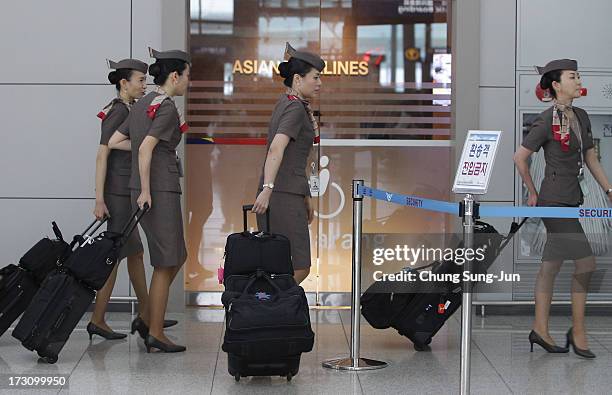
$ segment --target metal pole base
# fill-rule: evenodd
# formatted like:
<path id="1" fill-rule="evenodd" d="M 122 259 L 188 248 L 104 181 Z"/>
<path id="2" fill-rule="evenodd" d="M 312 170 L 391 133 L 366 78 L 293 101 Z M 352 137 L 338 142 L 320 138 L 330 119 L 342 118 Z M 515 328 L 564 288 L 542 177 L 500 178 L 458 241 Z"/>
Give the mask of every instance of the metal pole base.
<path id="1" fill-rule="evenodd" d="M 380 361 L 364 358 L 360 358 L 357 360 L 350 358 L 343 358 L 339 359 L 334 359 L 322 362 L 323 367 L 337 370 L 350 371 L 354 371 L 371 370 L 380 369 L 388 366 L 386 362 Z M 355 365 L 354 362 L 359 362 Z"/>

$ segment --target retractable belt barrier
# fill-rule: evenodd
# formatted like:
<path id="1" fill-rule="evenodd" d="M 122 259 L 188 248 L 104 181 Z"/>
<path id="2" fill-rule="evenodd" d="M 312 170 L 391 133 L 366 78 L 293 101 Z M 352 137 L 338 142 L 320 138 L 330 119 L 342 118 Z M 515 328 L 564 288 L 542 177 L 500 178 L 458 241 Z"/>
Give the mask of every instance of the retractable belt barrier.
<path id="1" fill-rule="evenodd" d="M 501 217 L 516 218 L 520 217 L 543 218 L 612 218 L 612 208 L 547 207 L 482 206 L 474 200 L 472 194 L 467 194 L 462 202 L 449 202 L 396 193 L 365 186 L 363 180 L 353 180 L 352 188 L 353 200 L 352 269 L 351 312 L 351 343 L 350 356 L 322 362 L 324 367 L 340 370 L 355 371 L 379 369 L 388 365 L 384 362 L 360 357 L 360 319 L 362 230 L 363 198 L 369 198 L 410 207 L 453 215 L 463 218 L 464 238 L 464 246 L 473 246 L 474 220 L 483 217 Z M 462 300 L 461 343 L 461 373 L 460 382 L 462 395 L 470 393 L 470 376 L 472 283 L 468 280 L 464 285 Z M 470 260 L 464 266 L 469 272 L 471 265 Z"/>
<path id="2" fill-rule="evenodd" d="M 541 218 L 612 218 L 612 208 L 591 208 L 569 207 L 530 207 L 520 206 L 516 207 L 510 206 L 480 206 L 477 202 L 473 202 L 475 206 L 479 206 L 476 217 L 501 217 L 516 218 L 520 217 Z M 461 208 L 462 204 L 422 198 L 410 195 L 405 195 L 359 185 L 358 188 L 358 193 L 365 197 L 369 197 L 374 199 L 411 207 L 416 208 L 462 216 Z"/>

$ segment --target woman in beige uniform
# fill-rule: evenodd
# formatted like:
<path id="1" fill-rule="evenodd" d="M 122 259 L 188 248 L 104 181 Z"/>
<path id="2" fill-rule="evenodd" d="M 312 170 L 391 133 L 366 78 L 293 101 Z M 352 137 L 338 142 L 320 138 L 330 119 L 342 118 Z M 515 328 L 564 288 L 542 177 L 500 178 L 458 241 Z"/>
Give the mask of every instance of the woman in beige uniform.
<path id="1" fill-rule="evenodd" d="M 110 150 L 108 146 L 109 139 L 116 130 L 127 118 L 131 107 L 135 101 L 144 95 L 146 88 L 146 74 L 148 67 L 146 63 L 133 59 L 125 59 L 118 62 L 108 61 L 109 68 L 114 69 L 108 76 L 109 81 L 117 88 L 117 96 L 97 115 L 101 120 L 101 137 L 96 162 L 96 201 L 94 214 L 98 220 L 108 216 L 108 231 L 119 232 L 130 219 L 132 209 L 128 185 L 131 166 L 131 153 L 124 151 Z M 128 272 L 137 297 L 140 315 L 146 317 L 148 297 L 143 261 L 143 247 L 138 232 L 134 231 L 118 256 L 118 262 L 127 257 Z M 116 281 L 117 264 L 105 284 L 96 294 L 96 301 L 91 320 L 86 329 L 90 338 L 97 335 L 109 340 L 125 338 L 127 335 L 115 332 L 106 324 L 104 317 L 107 305 Z"/>
<path id="2" fill-rule="evenodd" d="M 149 322 L 143 321 L 142 325 L 148 327 L 148 335 L 145 340 L 146 350 L 156 349 L 165 352 L 181 352 L 187 349 L 183 346 L 173 344 L 163 333 L 163 320 L 167 304 L 169 288 L 186 259 L 187 254 L 184 237 L 181 204 L 181 190 L 179 181 L 182 169 L 175 151 L 187 127 L 172 98 L 186 94 L 189 82 L 190 59 L 188 54 L 179 50 L 160 52 L 151 49 L 151 55 L 157 61 L 149 67 L 149 74 L 153 76 L 157 88 L 137 102 L 133 107 L 130 116 L 112 137 L 109 146 L 120 149 L 130 146 L 132 151 L 132 167 L 130 185 L 133 206 L 143 208 L 146 203 L 151 207 L 140 223 L 145 233 L 154 270 L 151 282 L 149 300 Z"/>
<path id="3" fill-rule="evenodd" d="M 321 86 L 320 73 L 325 67 L 324 61 L 318 56 L 312 53 L 295 51 L 287 42 L 286 58 L 289 59 L 279 65 L 279 72 L 288 91 L 279 98 L 272 115 L 268 135 L 268 148 L 257 196 L 253 209 L 258 215 L 257 220 L 259 229 L 264 229 L 265 219 L 264 213 L 269 207 L 270 211 L 271 232 L 289 237 L 295 280 L 299 284 L 309 275 L 311 263 L 310 242 L 308 225 L 313 221 L 313 208 L 306 174 L 307 160 L 311 152 L 313 143 L 318 143 L 319 135 L 318 127 L 308 101 L 318 95 Z"/>
<path id="4" fill-rule="evenodd" d="M 576 60 L 560 59 L 549 62 L 546 66 L 537 68 L 541 76 L 540 87 L 549 91 L 555 100 L 553 106 L 540 114 L 525 137 L 514 158 L 517 168 L 529 192 L 528 205 L 552 207 L 579 207 L 583 202 L 583 195 L 584 165 L 586 165 L 602 188 L 612 199 L 612 187 L 598 159 L 594 148 L 590 120 L 585 110 L 572 106 L 573 100 L 580 97 L 581 83 Z M 534 342 L 550 353 L 566 353 L 572 345 L 575 354 L 585 358 L 595 358 L 594 354 L 589 350 L 584 320 L 587 295 L 590 278 L 595 269 L 595 259 L 583 229 L 577 218 L 543 218 L 547 233 L 547 239 L 535 288 L 535 322 L 529 337 L 532 352 Z M 556 346 L 549 333 L 548 322 L 555 278 L 564 260 L 574 260 L 575 268 L 571 290 L 573 326 L 567 331 L 565 347 Z M 546 165 L 545 176 L 538 193 L 529 172 L 528 159 L 533 152 L 537 152 L 540 148 L 544 149 Z"/>

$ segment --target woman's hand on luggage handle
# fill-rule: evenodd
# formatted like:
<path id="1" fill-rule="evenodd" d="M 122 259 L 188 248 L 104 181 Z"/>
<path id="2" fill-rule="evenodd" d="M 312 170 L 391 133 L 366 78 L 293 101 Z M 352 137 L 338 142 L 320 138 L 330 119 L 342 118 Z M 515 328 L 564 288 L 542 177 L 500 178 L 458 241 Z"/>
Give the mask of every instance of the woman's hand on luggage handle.
<path id="1" fill-rule="evenodd" d="M 272 193 L 272 189 L 268 188 L 264 188 L 258 195 L 254 204 L 252 211 L 258 214 L 264 214 L 268 208 L 270 199 Z"/>
<path id="2" fill-rule="evenodd" d="M 96 200 L 95 206 L 93 214 L 97 220 L 101 220 L 106 217 L 110 217 L 110 214 L 106 205 L 104 201 L 100 201 Z"/>
<path id="3" fill-rule="evenodd" d="M 137 204 L 140 209 L 143 209 L 146 202 L 148 205 L 150 209 L 152 206 L 151 196 L 150 192 L 142 191 L 137 200 Z"/>
<path id="4" fill-rule="evenodd" d="M 308 223 L 310 224 L 313 222 L 314 218 L 314 208 L 312 202 L 312 200 L 310 196 L 305 196 L 305 203 L 307 211 L 308 217 Z"/>
<path id="5" fill-rule="evenodd" d="M 527 205 L 528 203 L 528 206 L 532 207 L 536 206 L 538 198 L 538 194 L 536 193 L 529 193 L 528 200 Z"/>

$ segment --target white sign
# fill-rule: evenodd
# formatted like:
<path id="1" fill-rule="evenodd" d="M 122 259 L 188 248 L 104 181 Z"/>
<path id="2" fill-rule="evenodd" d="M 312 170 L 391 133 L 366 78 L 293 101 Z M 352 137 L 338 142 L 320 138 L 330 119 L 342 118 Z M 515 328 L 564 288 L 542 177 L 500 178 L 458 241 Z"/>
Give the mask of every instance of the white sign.
<path id="1" fill-rule="evenodd" d="M 480 131 L 470 130 L 467 136 L 457 171 L 453 187 L 453 193 L 485 194 L 487 192 L 489 181 L 493 168 L 495 158 L 502 131 Z"/>

